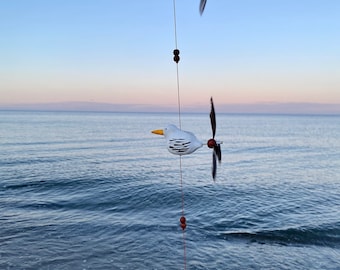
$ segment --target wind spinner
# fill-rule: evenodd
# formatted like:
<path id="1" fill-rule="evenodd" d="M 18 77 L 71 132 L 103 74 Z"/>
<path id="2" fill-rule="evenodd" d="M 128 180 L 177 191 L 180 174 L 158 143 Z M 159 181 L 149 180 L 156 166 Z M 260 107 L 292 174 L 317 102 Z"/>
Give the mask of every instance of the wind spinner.
<path id="1" fill-rule="evenodd" d="M 166 127 L 162 129 L 153 130 L 152 133 L 164 136 L 166 140 L 166 145 L 169 152 L 175 155 L 187 155 L 192 153 L 203 146 L 203 143 L 191 132 L 182 130 L 178 128 L 174 125 L 171 124 Z M 222 155 L 220 146 L 223 142 L 215 140 L 216 128 L 216 118 L 213 100 L 211 96 L 211 106 L 210 117 L 212 132 L 212 138 L 207 141 L 207 146 L 213 149 L 212 160 L 212 176 L 215 181 L 216 176 L 217 166 L 217 160 L 221 163 Z"/>
<path id="2" fill-rule="evenodd" d="M 181 159 L 182 155 L 186 155 L 194 153 L 198 149 L 202 147 L 203 143 L 197 139 L 195 135 L 192 132 L 181 130 L 181 113 L 179 81 L 178 63 L 180 60 L 180 52 L 177 47 L 176 20 L 176 9 L 175 0 L 173 0 L 174 21 L 175 35 L 175 42 L 176 48 L 173 52 L 174 56 L 173 59 L 176 63 L 177 71 L 177 81 L 178 103 L 179 124 L 180 128 L 177 128 L 175 125 L 169 124 L 166 128 L 153 130 L 152 133 L 165 136 L 166 141 L 166 145 L 169 152 L 175 155 L 179 155 L 180 165 L 180 178 L 182 198 L 182 215 L 180 218 L 180 225 L 183 231 L 184 266 L 186 270 L 186 250 L 185 237 L 186 219 L 184 215 L 184 197 L 182 181 L 182 170 Z M 212 132 L 212 138 L 207 141 L 207 146 L 213 149 L 212 158 L 212 176 L 215 181 L 217 168 L 217 159 L 220 163 L 222 155 L 220 146 L 222 142 L 215 140 L 216 128 L 216 118 L 214 104 L 211 96 L 211 107 L 210 116 Z M 207 0 L 200 0 L 199 11 L 202 16 Z"/>

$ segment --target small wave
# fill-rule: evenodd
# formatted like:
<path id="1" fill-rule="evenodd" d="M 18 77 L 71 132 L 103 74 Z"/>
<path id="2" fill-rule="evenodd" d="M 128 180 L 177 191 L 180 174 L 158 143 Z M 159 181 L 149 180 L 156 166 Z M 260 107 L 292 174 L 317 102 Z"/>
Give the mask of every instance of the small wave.
<path id="1" fill-rule="evenodd" d="M 224 239 L 231 240 L 244 240 L 256 243 L 263 244 L 295 245 L 310 245 L 325 246 L 335 248 L 340 248 L 340 226 L 339 222 L 334 224 L 324 225 L 322 227 L 306 228 L 302 227 L 298 228 L 293 228 L 273 230 L 267 230 L 256 232 L 239 232 L 235 231 L 231 232 L 223 233 L 221 235 Z"/>

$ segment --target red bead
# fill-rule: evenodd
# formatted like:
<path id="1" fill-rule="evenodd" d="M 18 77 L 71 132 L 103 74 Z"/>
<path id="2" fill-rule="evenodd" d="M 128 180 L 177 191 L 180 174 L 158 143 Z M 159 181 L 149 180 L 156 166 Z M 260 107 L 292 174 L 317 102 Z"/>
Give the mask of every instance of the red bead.
<path id="1" fill-rule="evenodd" d="M 216 141 L 213 139 L 209 139 L 207 143 L 207 146 L 210 148 L 214 148 L 216 145 Z"/>
<path id="2" fill-rule="evenodd" d="M 183 230 L 186 228 L 186 219 L 183 215 L 180 219 L 180 223 L 182 223 L 180 225 Z"/>

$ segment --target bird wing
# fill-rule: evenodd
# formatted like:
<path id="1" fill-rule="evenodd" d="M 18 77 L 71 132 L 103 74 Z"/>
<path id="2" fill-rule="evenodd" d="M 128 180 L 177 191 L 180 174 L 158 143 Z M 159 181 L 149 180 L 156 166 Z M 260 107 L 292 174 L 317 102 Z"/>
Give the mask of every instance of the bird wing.
<path id="1" fill-rule="evenodd" d="M 177 139 L 169 139 L 168 145 L 169 149 L 169 151 L 179 154 L 183 154 L 187 153 L 190 149 L 191 142 L 185 139 L 175 138 Z"/>

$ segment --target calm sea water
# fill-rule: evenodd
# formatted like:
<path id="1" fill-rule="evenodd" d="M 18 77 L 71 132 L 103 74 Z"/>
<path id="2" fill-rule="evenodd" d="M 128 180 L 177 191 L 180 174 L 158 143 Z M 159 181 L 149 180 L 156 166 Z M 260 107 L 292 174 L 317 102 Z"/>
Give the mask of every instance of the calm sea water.
<path id="1" fill-rule="evenodd" d="M 11 112 L 1 111 L 0 119 L 0 269 L 184 269 L 183 235 L 179 223 L 182 205 L 178 156 L 171 155 L 166 149 L 164 138 L 150 133 L 150 131 L 178 121 L 177 114 L 143 114 L 52 112 Z M 218 168 L 216 183 L 211 178 L 211 151 L 206 146 L 191 155 L 182 157 L 184 204 L 187 227 L 185 235 L 187 269 L 340 269 L 340 116 L 217 115 L 217 139 L 222 140 L 223 161 Z M 208 114 L 183 114 L 182 128 L 193 132 L 204 142 L 212 136 Z"/>

